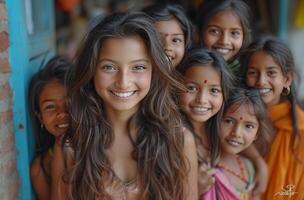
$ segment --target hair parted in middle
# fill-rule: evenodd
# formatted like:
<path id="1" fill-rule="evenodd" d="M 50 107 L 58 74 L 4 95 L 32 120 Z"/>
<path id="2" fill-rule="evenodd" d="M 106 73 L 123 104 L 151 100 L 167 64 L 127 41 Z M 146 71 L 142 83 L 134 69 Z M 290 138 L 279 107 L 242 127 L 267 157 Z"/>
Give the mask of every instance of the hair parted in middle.
<path id="1" fill-rule="evenodd" d="M 126 38 L 134 36 L 138 36 L 143 39 L 146 48 L 150 55 L 152 62 L 152 77 L 150 90 L 140 103 L 138 111 L 129 120 L 128 127 L 130 139 L 130 124 L 134 123 L 138 126 L 137 137 L 132 142 L 134 146 L 133 159 L 137 161 L 139 182 L 142 188 L 142 194 L 145 199 L 170 199 L 183 200 L 186 193 L 183 189 L 184 182 L 188 169 L 188 162 L 183 152 L 184 143 L 183 138 L 183 130 L 180 115 L 172 96 L 173 89 L 183 89 L 183 85 L 174 77 L 165 53 L 160 43 L 152 22 L 148 16 L 140 12 L 124 13 L 118 13 L 108 16 L 100 22 L 88 33 L 76 58 L 75 67 L 68 71 L 67 77 L 68 99 L 68 104 L 71 116 L 71 121 L 67 135 L 75 151 L 75 163 L 69 175 L 71 186 L 70 196 L 74 199 L 109 199 L 101 179 L 111 171 L 110 164 L 105 151 L 112 143 L 114 139 L 112 124 L 107 120 L 103 100 L 95 90 L 93 78 L 98 64 L 100 51 L 105 41 L 110 38 Z"/>

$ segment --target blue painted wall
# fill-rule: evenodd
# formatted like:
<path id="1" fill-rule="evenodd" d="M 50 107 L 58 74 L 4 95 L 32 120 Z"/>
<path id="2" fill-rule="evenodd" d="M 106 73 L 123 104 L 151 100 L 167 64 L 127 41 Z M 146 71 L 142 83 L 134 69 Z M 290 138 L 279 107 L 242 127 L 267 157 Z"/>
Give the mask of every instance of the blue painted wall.
<path id="1" fill-rule="evenodd" d="M 13 91 L 13 120 L 15 135 L 17 154 L 17 168 L 20 180 L 20 186 L 19 199 L 25 200 L 30 199 L 35 199 L 30 182 L 29 165 L 34 156 L 35 146 L 33 136 L 31 132 L 30 123 L 27 107 L 28 107 L 27 97 L 29 81 L 33 73 L 39 70 L 44 60 L 47 60 L 54 55 L 55 49 L 54 4 L 52 0 L 10 0 L 6 2 L 8 17 L 8 23 L 10 43 L 9 52 L 9 60 L 11 65 L 12 73 L 10 80 L 10 84 Z M 27 30 L 33 24 L 31 33 Z"/>

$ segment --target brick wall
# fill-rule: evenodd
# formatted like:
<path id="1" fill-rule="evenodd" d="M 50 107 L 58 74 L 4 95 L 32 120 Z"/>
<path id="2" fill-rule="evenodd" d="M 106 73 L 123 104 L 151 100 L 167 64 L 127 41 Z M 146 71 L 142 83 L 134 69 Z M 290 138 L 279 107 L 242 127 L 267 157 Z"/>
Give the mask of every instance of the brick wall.
<path id="1" fill-rule="evenodd" d="M 9 82 L 11 71 L 8 56 L 9 38 L 7 22 L 7 13 L 5 4 L 5 0 L 0 0 L 0 200 L 14 200 L 18 199 L 18 176 L 16 166 L 16 154 L 14 134 L 12 118 L 12 93 L 11 88 Z"/>

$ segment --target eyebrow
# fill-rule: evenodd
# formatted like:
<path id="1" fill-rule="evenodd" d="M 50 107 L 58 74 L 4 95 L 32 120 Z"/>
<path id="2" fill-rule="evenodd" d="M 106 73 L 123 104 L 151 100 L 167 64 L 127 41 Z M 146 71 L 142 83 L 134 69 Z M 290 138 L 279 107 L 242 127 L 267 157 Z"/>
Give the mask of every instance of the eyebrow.
<path id="1" fill-rule="evenodd" d="M 258 125 L 259 123 L 258 122 L 248 121 L 243 121 L 246 123 L 255 124 L 253 125 Z"/>
<path id="2" fill-rule="evenodd" d="M 116 61 L 111 59 L 105 58 L 104 59 L 100 59 L 98 63 L 104 62 L 108 62 L 119 63 Z M 131 63 L 144 62 L 149 63 L 151 62 L 147 59 L 137 59 L 130 62 Z"/>
<path id="3" fill-rule="evenodd" d="M 186 84 L 189 83 L 196 84 L 194 85 L 198 85 L 200 84 L 191 80 L 187 80 L 186 78 L 185 82 L 186 80 Z"/>
<path id="4" fill-rule="evenodd" d="M 219 84 L 212 84 L 208 86 L 217 87 L 221 87 L 221 85 Z"/>
<path id="5" fill-rule="evenodd" d="M 269 69 L 277 69 L 281 67 L 278 66 L 269 66 L 265 68 Z"/>
<path id="6" fill-rule="evenodd" d="M 271 69 L 280 69 L 280 67 L 278 66 L 269 66 L 265 68 L 268 70 Z M 248 69 L 255 69 L 256 71 L 256 69 L 255 65 L 250 65 L 252 66 L 248 66 Z"/>
<path id="7" fill-rule="evenodd" d="M 196 85 L 200 85 L 200 83 L 190 80 L 187 80 L 186 78 L 186 83 L 191 83 Z M 212 85 L 208 85 L 208 86 L 215 87 L 221 87 L 221 85 L 213 84 Z"/>
<path id="8" fill-rule="evenodd" d="M 42 104 L 50 102 L 54 102 L 56 100 L 52 99 L 46 99 L 40 102 Z"/>
<path id="9" fill-rule="evenodd" d="M 215 27 L 221 29 L 222 27 L 215 24 L 211 24 L 206 27 Z M 242 31 L 242 28 L 230 28 L 233 30 L 237 30 Z"/>
<path id="10" fill-rule="evenodd" d="M 158 32 L 163 35 L 168 35 L 166 34 L 171 35 L 179 36 L 179 35 L 183 36 L 185 34 L 183 33 L 170 33 L 168 34 L 169 33 Z"/>

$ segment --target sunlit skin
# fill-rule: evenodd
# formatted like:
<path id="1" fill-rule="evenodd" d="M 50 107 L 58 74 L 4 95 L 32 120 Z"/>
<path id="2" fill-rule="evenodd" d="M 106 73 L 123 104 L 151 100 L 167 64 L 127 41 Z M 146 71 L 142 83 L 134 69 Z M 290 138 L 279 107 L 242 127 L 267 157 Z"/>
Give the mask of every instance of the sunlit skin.
<path id="1" fill-rule="evenodd" d="M 155 26 L 157 30 L 160 34 L 162 42 L 164 49 L 172 64 L 174 68 L 175 67 L 180 63 L 184 55 L 185 51 L 185 38 L 184 33 L 181 28 L 181 26 L 178 21 L 174 18 L 172 18 L 172 19 L 164 21 L 159 21 L 155 22 Z"/>
<path id="2" fill-rule="evenodd" d="M 221 144 L 221 153 L 219 163 L 219 165 L 223 167 L 223 172 L 229 179 L 232 184 L 237 188 L 251 190 L 253 189 L 254 183 L 249 186 L 242 180 L 238 177 L 227 170 L 231 170 L 237 174 L 242 175 L 248 180 L 248 172 L 246 169 L 244 161 L 238 162 L 237 154 L 246 149 L 252 144 L 257 137 L 259 127 L 259 123 L 254 111 L 252 105 L 248 104 L 244 104 L 240 105 L 232 104 L 228 109 L 224 115 L 221 124 L 221 131 L 219 135 Z M 250 162 L 246 164 L 252 165 Z"/>
<path id="3" fill-rule="evenodd" d="M 188 92 L 182 93 L 180 97 L 180 105 L 182 110 L 187 116 L 194 127 L 200 127 L 209 119 L 218 112 L 222 105 L 223 101 L 223 97 L 221 85 L 221 79 L 219 74 L 213 67 L 209 65 L 203 66 L 195 65 L 188 69 L 184 76 Z"/>
<path id="4" fill-rule="evenodd" d="M 104 102 L 104 106 L 107 110 L 107 113 L 127 112 L 131 114 L 136 112 L 138 109 L 139 103 L 147 94 L 150 88 L 152 75 L 152 63 L 143 41 L 140 37 L 134 36 L 119 38 L 111 38 L 106 40 L 101 48 L 99 61 L 94 78 L 94 82 L 96 90 Z"/>
<path id="5" fill-rule="evenodd" d="M 63 84 L 56 79 L 53 80 L 46 84 L 43 88 L 39 96 L 39 104 L 40 112 L 37 114 L 42 124 L 48 131 L 48 132 L 57 137 L 65 133 L 68 126 L 68 114 L 66 108 L 66 101 L 65 103 L 66 95 L 66 90 Z"/>
<path id="6" fill-rule="evenodd" d="M 219 12 L 211 18 L 207 26 L 207 28 L 202 34 L 203 38 L 203 42 L 206 47 L 214 50 L 218 52 L 223 56 L 226 61 L 234 57 L 240 50 L 242 46 L 243 42 L 243 31 L 241 23 L 239 17 L 231 10 L 225 10 L 220 12 Z"/>
<path id="7" fill-rule="evenodd" d="M 42 89 L 39 95 L 39 112 L 36 113 L 44 129 L 54 136 L 56 141 L 54 145 L 50 150 L 52 153 L 56 149 L 61 149 L 60 138 L 66 131 L 68 127 L 68 115 L 66 107 L 66 90 L 63 84 L 59 80 L 54 78 L 45 85 Z M 52 164 L 53 155 L 46 151 L 43 156 L 40 155 L 31 163 L 30 172 L 32 184 L 35 190 L 38 199 L 50 199 L 51 188 L 45 172 L 50 175 L 53 172 L 57 173 L 56 169 L 53 169 L 53 162 Z M 45 168 L 44 171 L 41 166 L 41 160 Z"/>
<path id="8" fill-rule="evenodd" d="M 220 135 L 221 147 L 224 153 L 237 154 L 245 149 L 256 139 L 257 133 L 259 126 L 259 124 L 253 109 L 251 105 L 244 104 L 242 105 L 232 105 L 227 111 L 222 120 L 221 125 L 221 131 Z"/>
<path id="9" fill-rule="evenodd" d="M 195 132 L 201 139 L 201 143 L 197 144 L 197 153 L 202 157 L 207 157 L 209 153 L 208 148 L 209 143 L 208 142 L 207 135 L 205 132 L 205 125 L 208 119 L 215 115 L 220 109 L 222 105 L 223 101 L 223 97 L 221 85 L 221 80 L 219 72 L 216 71 L 213 66 L 209 65 L 205 65 L 203 66 L 198 64 L 191 67 L 185 73 L 184 77 L 188 92 L 182 93 L 180 97 L 180 106 L 182 110 L 187 116 L 193 127 Z M 208 190 L 212 186 L 214 182 L 214 178 L 215 170 L 210 168 L 202 162 L 199 167 L 198 176 L 198 187 L 200 195 Z"/>
<path id="10" fill-rule="evenodd" d="M 247 85 L 258 89 L 264 102 L 268 105 L 267 106 L 278 104 L 280 101 L 282 92 L 284 87 L 288 87 L 291 85 L 292 77 L 292 73 L 287 73 L 287 75 L 283 74 L 281 66 L 273 59 L 273 57 L 266 52 L 262 51 L 258 51 L 253 53 L 250 58 L 248 63 L 246 75 L 246 83 Z"/>

